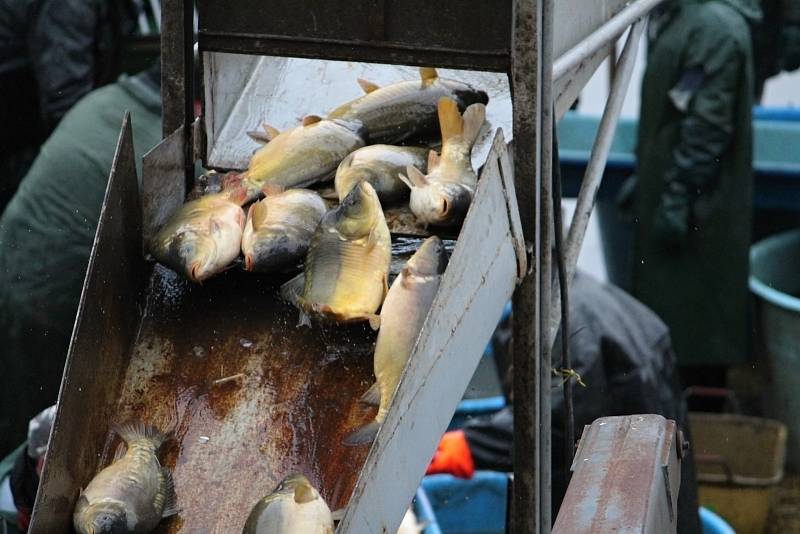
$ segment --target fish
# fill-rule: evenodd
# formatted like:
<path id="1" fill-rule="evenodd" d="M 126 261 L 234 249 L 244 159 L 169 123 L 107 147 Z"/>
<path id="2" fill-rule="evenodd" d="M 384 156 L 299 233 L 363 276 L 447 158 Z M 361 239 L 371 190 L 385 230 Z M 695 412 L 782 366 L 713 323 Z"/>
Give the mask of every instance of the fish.
<path id="1" fill-rule="evenodd" d="M 471 164 L 471 151 L 485 118 L 485 106 L 479 103 L 470 105 L 462 116 L 455 101 L 448 98 L 442 98 L 439 102 L 438 112 L 442 138 L 442 148 L 441 155 L 431 154 L 428 161 L 427 175 L 413 165 L 407 166 L 405 175 L 399 177 L 411 188 L 409 207 L 418 220 L 426 225 L 457 226 L 463 221 L 473 197 L 477 186 L 477 175 Z"/>
<path id="2" fill-rule="evenodd" d="M 408 165 L 413 165 L 425 172 L 427 165 L 428 150 L 420 147 L 385 145 L 371 145 L 359 149 L 353 152 L 342 161 L 337 169 L 334 182 L 339 201 L 343 200 L 347 194 L 358 181 L 366 180 L 374 187 L 382 204 L 386 205 L 405 200 L 409 195 L 409 189 L 398 177 L 399 173 L 405 170 Z"/>
<path id="3" fill-rule="evenodd" d="M 300 324 L 309 324 L 309 315 L 341 323 L 368 321 L 377 321 L 376 312 L 380 306 L 388 289 L 388 275 L 391 258 L 391 236 L 376 192 L 370 184 L 362 181 L 358 183 L 338 206 L 325 214 L 312 237 L 304 267 L 304 272 L 282 285 L 281 292 L 283 298 L 296 305 L 301 311 Z"/>
<path id="4" fill-rule="evenodd" d="M 438 290 L 446 265 L 446 254 L 443 242 L 436 236 L 428 237 L 408 261 L 393 283 L 385 299 L 379 318 L 379 330 L 374 353 L 374 372 L 377 382 L 361 398 L 362 402 L 380 405 L 375 419 L 346 437 L 343 443 L 353 446 L 372 442 L 381 425 L 385 420 L 402 373 L 410 356 Z"/>
<path id="5" fill-rule="evenodd" d="M 308 249 L 310 241 L 317 226 L 327 210 L 325 202 L 316 192 L 305 189 L 291 189 L 274 195 L 269 195 L 264 199 L 253 203 L 249 208 L 242 238 L 242 249 L 246 270 L 264 272 L 285 270 L 294 267 L 302 261 Z"/>
<path id="6" fill-rule="evenodd" d="M 241 534 L 333 534 L 334 526 L 332 514 L 327 504 L 306 477 L 300 474 L 294 474 L 286 477 L 272 493 L 258 501 L 251 511 Z"/>
<path id="7" fill-rule="evenodd" d="M 155 259 L 175 271 L 184 275 L 194 282 L 199 283 L 224 270 L 237 258 L 240 252 L 245 216 L 241 206 L 245 199 L 245 192 L 238 177 L 226 177 L 226 184 L 221 192 L 209 194 L 183 204 L 151 239 L 149 249 Z"/>
<path id="8" fill-rule="evenodd" d="M 285 189 L 306 187 L 332 178 L 339 163 L 351 152 L 365 145 L 361 127 L 359 122 L 343 120 L 327 120 L 313 115 L 305 117 L 300 125 L 281 133 L 269 126 L 264 126 L 265 134 L 261 140 L 265 140 L 266 144 L 254 153 L 250 160 L 247 170 L 242 173 L 242 181 L 246 189 L 248 202 L 260 196 L 265 185 Z"/>
<path id="9" fill-rule="evenodd" d="M 150 533 L 162 519 L 178 513 L 171 472 L 160 465 L 157 455 L 158 450 L 167 437 L 155 428 L 138 423 L 130 423 L 113 428 L 127 444 L 127 451 L 122 457 L 98 473 L 81 492 L 73 513 L 73 525 L 78 534 L 123 533 Z"/>
<path id="10" fill-rule="evenodd" d="M 410 138 L 437 133 L 437 103 L 441 97 L 448 97 L 457 102 L 462 110 L 474 103 L 488 104 L 489 99 L 486 92 L 475 88 L 466 83 L 455 80 L 440 78 L 435 68 L 423 67 L 420 71 L 420 80 L 403 81 L 382 87 L 360 78 L 358 82 L 366 94 L 342 105 L 330 112 L 327 117 L 331 119 L 340 119 L 359 122 L 363 127 L 368 144 L 396 144 Z"/>

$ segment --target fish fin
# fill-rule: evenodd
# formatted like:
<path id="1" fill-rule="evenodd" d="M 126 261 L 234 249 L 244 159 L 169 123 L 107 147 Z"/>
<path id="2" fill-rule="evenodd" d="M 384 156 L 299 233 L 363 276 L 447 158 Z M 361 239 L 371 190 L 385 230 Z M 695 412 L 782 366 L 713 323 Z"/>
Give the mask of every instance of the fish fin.
<path id="1" fill-rule="evenodd" d="M 440 161 L 440 157 L 438 153 L 434 150 L 430 150 L 428 155 L 427 166 L 427 172 L 431 172 L 434 167 L 438 166 Z"/>
<path id="2" fill-rule="evenodd" d="M 438 78 L 438 74 L 435 68 L 429 67 L 419 67 L 420 74 L 423 85 L 428 85 L 435 82 Z"/>
<path id="3" fill-rule="evenodd" d="M 162 479 L 162 490 L 164 498 L 164 502 L 162 514 L 162 519 L 173 515 L 177 515 L 181 510 L 177 506 L 177 496 L 174 488 L 174 484 L 172 474 L 168 469 L 162 467 L 161 471 Z"/>
<path id="4" fill-rule="evenodd" d="M 338 201 L 339 197 L 336 191 L 334 190 L 327 190 L 329 191 L 324 191 L 319 195 L 324 199 L 329 200 L 333 200 Z"/>
<path id="5" fill-rule="evenodd" d="M 370 327 L 374 330 L 379 330 L 381 323 L 381 319 L 380 315 L 376 314 L 372 314 L 368 316 L 369 320 Z"/>
<path id="6" fill-rule="evenodd" d="M 316 498 L 314 494 L 313 488 L 307 484 L 302 483 L 295 486 L 294 495 L 294 501 L 298 504 L 303 504 L 311 502 Z"/>
<path id="7" fill-rule="evenodd" d="M 377 434 L 381 424 L 374 420 L 350 434 L 344 439 L 343 444 L 350 446 L 354 446 L 372 443 Z"/>
<path id="8" fill-rule="evenodd" d="M 414 189 L 414 186 L 407 176 L 406 175 L 402 173 L 398 173 L 398 177 L 402 183 L 403 182 L 409 189 Z"/>
<path id="9" fill-rule="evenodd" d="M 252 204 L 249 209 L 248 218 L 251 222 L 254 230 L 260 227 L 267 219 L 268 209 L 267 202 L 263 199 Z"/>
<path id="10" fill-rule="evenodd" d="M 268 183 L 261 187 L 261 191 L 266 197 L 272 196 L 276 196 L 286 191 L 286 187 L 276 184 L 272 183 Z"/>
<path id="11" fill-rule="evenodd" d="M 214 217 L 210 217 L 209 220 L 209 230 L 212 234 L 216 234 L 217 233 L 221 230 L 221 226 L 220 225 Z"/>
<path id="12" fill-rule="evenodd" d="M 299 313 L 297 327 L 312 327 L 310 318 L 308 314 L 302 310 L 299 310 Z"/>
<path id="13" fill-rule="evenodd" d="M 408 289 L 412 288 L 414 284 L 412 280 L 415 274 L 413 270 L 408 265 L 402 268 L 400 275 L 397 277 L 401 279 L 401 284 L 403 288 Z"/>
<path id="14" fill-rule="evenodd" d="M 283 299 L 292 304 L 299 307 L 299 302 L 305 283 L 305 273 L 300 273 L 286 282 L 280 287 L 280 294 Z"/>
<path id="15" fill-rule="evenodd" d="M 368 94 L 376 90 L 380 89 L 380 86 L 374 83 L 364 79 L 358 77 L 357 82 L 364 92 Z"/>
<path id="16" fill-rule="evenodd" d="M 278 129 L 266 123 L 262 123 L 262 128 L 266 134 L 267 137 L 270 141 L 282 133 Z"/>
<path id="17" fill-rule="evenodd" d="M 323 120 L 322 117 L 315 115 L 307 115 L 303 117 L 302 121 L 302 125 L 304 126 L 308 126 L 319 122 Z"/>
<path id="18" fill-rule="evenodd" d="M 264 132 L 259 130 L 252 130 L 246 132 L 247 136 L 253 140 L 261 144 L 267 144 L 271 140 L 268 135 Z"/>
<path id="19" fill-rule="evenodd" d="M 380 403 L 380 391 L 379 386 L 377 382 L 376 382 L 360 397 L 359 402 L 370 406 L 378 406 Z"/>
<path id="20" fill-rule="evenodd" d="M 372 250 L 376 245 L 378 241 L 378 237 L 377 228 L 373 227 L 370 231 L 367 240 L 366 247 L 368 251 Z"/>
<path id="21" fill-rule="evenodd" d="M 463 120 L 458 108 L 456 101 L 448 97 L 440 97 L 438 104 L 438 115 L 443 145 L 454 138 L 462 135 L 464 124 Z"/>
<path id="22" fill-rule="evenodd" d="M 407 186 L 410 181 L 411 188 L 416 187 L 424 187 L 430 184 L 426 176 L 418 169 L 412 165 L 406 166 Z"/>
<path id="23" fill-rule="evenodd" d="M 344 517 L 346 512 L 346 508 L 341 508 L 332 512 L 331 514 L 333 521 L 337 522 L 342 521 Z"/>
<path id="24" fill-rule="evenodd" d="M 168 438 L 168 436 L 152 426 L 134 421 L 123 424 L 112 423 L 111 429 L 115 432 L 128 444 L 138 441 L 146 440 L 152 443 L 157 450 Z"/>
<path id="25" fill-rule="evenodd" d="M 485 104 L 477 103 L 469 106 L 465 111 L 462 117 L 463 121 L 463 128 L 462 133 L 463 139 L 470 147 L 474 144 L 482 127 L 485 120 Z"/>

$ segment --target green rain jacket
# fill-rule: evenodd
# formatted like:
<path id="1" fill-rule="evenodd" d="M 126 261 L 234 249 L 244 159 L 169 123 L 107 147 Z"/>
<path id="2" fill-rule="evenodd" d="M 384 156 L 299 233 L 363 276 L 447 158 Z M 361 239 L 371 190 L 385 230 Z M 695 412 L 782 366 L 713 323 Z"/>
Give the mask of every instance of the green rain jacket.
<path id="1" fill-rule="evenodd" d="M 677 1 L 651 21 L 651 39 L 643 83 L 637 152 L 637 186 L 634 195 L 635 250 L 633 272 L 633 294 L 658 314 L 669 326 L 680 364 L 732 364 L 744 360 L 747 350 L 748 249 L 750 244 L 752 211 L 752 139 L 751 116 L 753 85 L 753 64 L 749 24 L 761 15 L 756 0 Z"/>
<path id="2" fill-rule="evenodd" d="M 56 401 L 65 359 L 109 173 L 125 110 L 130 111 L 137 165 L 141 156 L 161 139 L 161 107 L 159 89 L 142 75 L 123 77 L 116 83 L 91 92 L 72 108 L 42 147 L 39 155 L 0 219 L 0 413 L 0 457 L 25 439 L 28 419 Z"/>

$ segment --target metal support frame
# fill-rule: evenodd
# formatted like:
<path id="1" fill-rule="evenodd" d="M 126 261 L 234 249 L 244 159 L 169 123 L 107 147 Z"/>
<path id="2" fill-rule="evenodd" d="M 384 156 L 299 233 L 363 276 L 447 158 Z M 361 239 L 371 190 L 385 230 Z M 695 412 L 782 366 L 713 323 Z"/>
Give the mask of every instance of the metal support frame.
<path id="1" fill-rule="evenodd" d="M 507 51 L 495 46 L 488 50 L 434 48 L 426 51 L 426 44 L 403 48 L 384 41 L 370 43 L 376 36 L 371 33 L 362 42 L 341 42 L 299 35 L 296 39 L 290 35 L 231 34 L 206 31 L 203 38 L 213 49 L 240 52 L 254 50 L 258 53 L 368 61 L 414 64 L 448 64 L 453 67 L 508 70 L 514 104 L 514 179 L 524 236 L 529 255 L 527 272 L 513 297 L 515 454 L 514 461 L 514 490 L 511 503 L 514 534 L 548 534 L 551 526 L 550 439 L 551 346 L 556 328 L 550 310 L 558 310 L 559 291 L 551 282 L 553 217 L 552 192 L 553 81 L 581 67 L 635 23 L 622 53 L 570 229 L 566 249 L 566 266 L 572 275 L 594 203 L 624 95 L 631 76 L 637 46 L 644 24 L 643 17 L 663 0 L 636 0 L 567 52 L 553 65 L 553 20 L 554 0 L 513 0 L 509 47 Z M 184 167 L 188 173 L 191 164 L 192 80 L 192 3 L 187 0 L 164 0 L 162 42 L 162 75 L 165 137 L 184 126 Z M 213 10 L 215 4 L 207 0 L 203 5 Z"/>
<path id="2" fill-rule="evenodd" d="M 634 67 L 640 40 L 646 23 L 646 18 L 641 18 L 632 26 L 616 66 L 616 72 L 587 166 L 568 233 L 564 252 L 568 284 L 575 273 L 577 262 L 600 185 L 618 120 Z M 548 338 L 550 346 L 554 342 L 560 323 L 560 287 L 554 286 L 552 293 L 550 321 L 548 332 Z"/>

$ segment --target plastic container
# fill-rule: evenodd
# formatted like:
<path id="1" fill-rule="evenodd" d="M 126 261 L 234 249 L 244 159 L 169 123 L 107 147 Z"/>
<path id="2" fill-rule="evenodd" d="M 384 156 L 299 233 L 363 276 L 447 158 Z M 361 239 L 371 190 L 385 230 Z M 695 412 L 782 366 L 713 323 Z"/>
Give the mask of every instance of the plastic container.
<path id="1" fill-rule="evenodd" d="M 736 534 L 733 528 L 719 516 L 706 508 L 700 506 L 699 513 L 701 522 L 702 534 Z"/>
<path id="2" fill-rule="evenodd" d="M 421 486 L 416 493 L 413 505 L 413 509 L 419 523 L 425 526 L 421 534 L 443 534 L 437 522 L 434 510 L 424 489 Z"/>
<path id="3" fill-rule="evenodd" d="M 767 363 L 769 384 L 765 389 L 768 393 L 768 415 L 786 423 L 789 429 L 788 466 L 796 471 L 800 466 L 800 367 L 800 229 L 776 235 L 759 242 L 751 248 L 749 286 L 756 299 L 755 307 L 756 343 L 761 356 Z"/>
<path id="4" fill-rule="evenodd" d="M 505 528 L 507 509 L 508 474 L 491 471 L 477 471 L 472 479 L 466 480 L 447 475 L 435 475 L 427 476 L 423 479 L 422 486 L 434 510 L 437 523 L 443 534 L 505 534 Z"/>
<path id="5" fill-rule="evenodd" d="M 782 480 L 786 448 L 786 426 L 777 421 L 734 414 L 700 413 L 690 413 L 689 417 L 692 439 L 692 449 L 695 456 L 700 504 L 712 510 L 721 516 L 740 534 L 763 534 L 774 488 Z"/>

